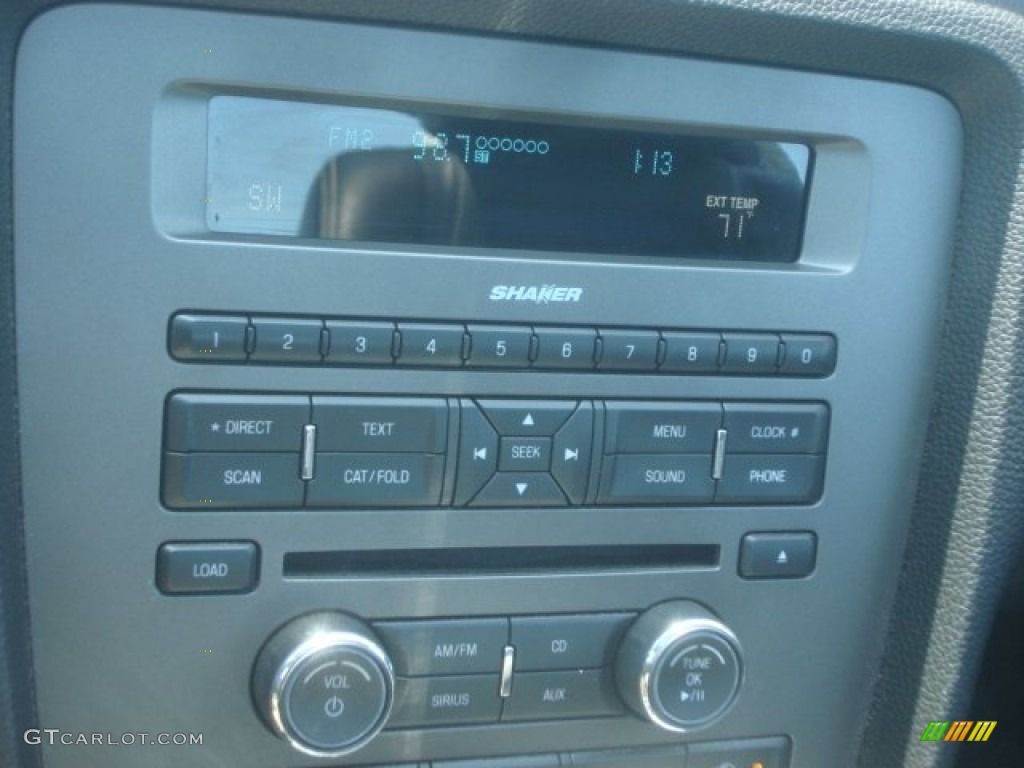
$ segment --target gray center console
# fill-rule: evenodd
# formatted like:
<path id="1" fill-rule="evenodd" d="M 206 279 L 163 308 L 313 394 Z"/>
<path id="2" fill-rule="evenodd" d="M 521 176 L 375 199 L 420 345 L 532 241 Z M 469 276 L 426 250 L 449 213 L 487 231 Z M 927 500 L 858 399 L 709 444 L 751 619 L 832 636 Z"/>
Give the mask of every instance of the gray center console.
<path id="1" fill-rule="evenodd" d="M 93 6 L 55 10 L 32 23 L 19 52 L 15 106 L 16 276 L 26 547 L 39 720 L 63 729 L 44 745 L 47 766 L 267 766 L 432 764 L 436 766 L 822 766 L 853 752 L 870 694 L 903 549 L 925 425 L 958 191 L 960 124 L 955 108 L 935 94 L 901 85 L 714 62 L 400 29 L 174 10 Z"/>

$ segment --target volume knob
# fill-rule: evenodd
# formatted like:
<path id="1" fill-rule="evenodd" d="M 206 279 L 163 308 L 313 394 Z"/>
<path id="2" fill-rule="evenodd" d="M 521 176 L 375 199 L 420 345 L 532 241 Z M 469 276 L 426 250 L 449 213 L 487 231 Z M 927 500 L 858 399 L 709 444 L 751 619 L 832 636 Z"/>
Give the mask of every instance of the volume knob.
<path id="1" fill-rule="evenodd" d="M 337 757 L 357 750 L 373 738 L 385 724 L 393 702 L 394 674 L 390 660 L 370 629 L 358 619 L 337 612 L 320 612 L 301 617 L 283 626 L 271 636 L 258 655 L 252 673 L 252 694 L 257 708 L 270 729 L 303 754 L 320 757 Z"/>
<path id="2" fill-rule="evenodd" d="M 698 604 L 690 601 L 674 601 L 655 606 L 641 615 L 628 630 L 619 650 L 616 661 L 616 679 L 621 697 L 636 713 L 664 729 L 675 732 L 684 732 L 708 725 L 722 716 L 733 705 L 743 679 L 742 657 L 738 640 L 733 632 L 712 613 Z"/>

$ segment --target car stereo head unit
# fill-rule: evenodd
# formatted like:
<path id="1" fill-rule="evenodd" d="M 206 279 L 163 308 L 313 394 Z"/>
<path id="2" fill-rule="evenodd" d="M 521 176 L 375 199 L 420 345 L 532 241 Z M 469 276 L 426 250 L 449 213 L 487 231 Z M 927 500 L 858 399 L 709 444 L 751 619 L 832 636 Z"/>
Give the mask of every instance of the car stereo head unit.
<path id="1" fill-rule="evenodd" d="M 202 744 L 40 744 L 48 768 L 395 766 L 672 768 L 722 765 L 817 768 L 854 755 L 881 653 L 881 625 L 897 579 L 927 414 L 957 195 L 960 131 L 956 110 L 938 95 L 902 85 L 570 45 L 173 9 L 91 5 L 57 9 L 34 20 L 19 50 L 14 118 L 15 252 L 25 534 L 39 726 L 91 734 L 202 734 Z"/>

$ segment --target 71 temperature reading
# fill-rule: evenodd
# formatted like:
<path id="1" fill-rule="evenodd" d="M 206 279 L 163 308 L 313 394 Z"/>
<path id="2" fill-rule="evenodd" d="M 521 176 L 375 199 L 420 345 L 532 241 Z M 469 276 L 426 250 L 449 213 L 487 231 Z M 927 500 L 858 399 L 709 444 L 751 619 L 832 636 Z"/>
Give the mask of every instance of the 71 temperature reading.
<path id="1" fill-rule="evenodd" d="M 634 175 L 668 176 L 672 173 L 674 158 L 673 151 L 666 149 L 657 149 L 650 152 L 645 152 L 640 149 L 636 149 L 634 159 Z"/>

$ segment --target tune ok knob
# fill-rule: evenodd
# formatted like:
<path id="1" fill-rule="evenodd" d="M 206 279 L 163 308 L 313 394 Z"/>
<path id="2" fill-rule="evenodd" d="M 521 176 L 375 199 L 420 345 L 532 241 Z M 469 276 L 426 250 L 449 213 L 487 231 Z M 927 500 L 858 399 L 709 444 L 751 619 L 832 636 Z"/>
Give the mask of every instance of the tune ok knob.
<path id="1" fill-rule="evenodd" d="M 385 724 L 393 703 L 394 673 L 390 660 L 370 629 L 358 619 L 337 612 L 320 612 L 301 617 L 283 626 L 270 637 L 258 655 L 252 672 L 252 693 L 255 704 L 268 727 L 297 750 L 310 756 L 335 757 L 354 752 L 372 739 Z"/>
<path id="2" fill-rule="evenodd" d="M 721 717 L 733 704 L 742 682 L 743 674 L 740 646 L 735 634 L 713 614 L 698 604 L 688 601 L 674 601 L 657 605 L 641 615 L 629 629 L 619 649 L 616 661 L 616 679 L 621 697 L 634 712 L 664 729 L 675 732 L 684 732 L 707 725 Z"/>

